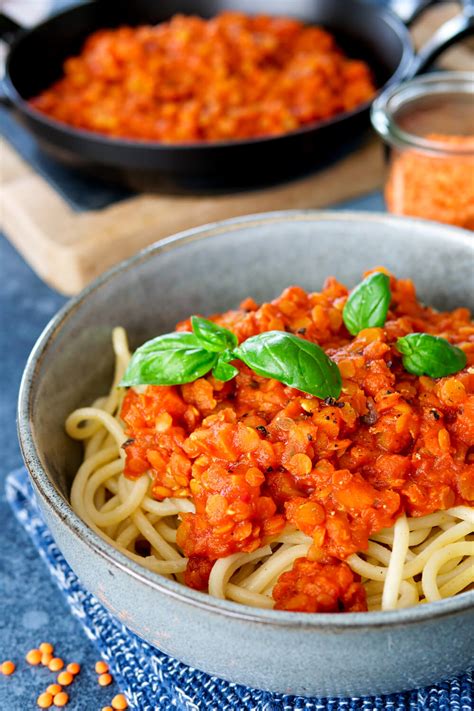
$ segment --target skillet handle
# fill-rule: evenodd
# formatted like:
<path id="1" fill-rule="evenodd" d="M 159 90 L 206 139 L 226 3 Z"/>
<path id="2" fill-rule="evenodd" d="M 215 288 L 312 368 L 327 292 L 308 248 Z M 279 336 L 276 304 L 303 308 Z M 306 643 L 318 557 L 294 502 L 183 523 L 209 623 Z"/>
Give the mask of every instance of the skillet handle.
<path id="1" fill-rule="evenodd" d="M 414 57 L 411 63 L 408 67 L 404 79 L 410 79 L 425 71 L 442 52 L 450 46 L 465 37 L 474 33 L 474 0 L 462 0 L 462 12 L 443 24 Z"/>
<path id="2" fill-rule="evenodd" d="M 19 32 L 23 31 L 24 28 L 11 18 L 4 14 L 0 12 L 0 39 L 8 45 L 12 43 L 16 36 Z"/>
<path id="3" fill-rule="evenodd" d="M 9 47 L 17 36 L 24 28 L 22 27 L 16 22 L 9 17 L 2 13 L 0 13 L 0 39 Z M 4 77 L 0 75 L 0 105 L 11 106 L 12 104 L 7 91 Z"/>
<path id="4" fill-rule="evenodd" d="M 430 6 L 444 1 L 442 0 L 389 0 L 388 7 L 402 20 L 404 24 L 408 26 L 426 9 Z"/>

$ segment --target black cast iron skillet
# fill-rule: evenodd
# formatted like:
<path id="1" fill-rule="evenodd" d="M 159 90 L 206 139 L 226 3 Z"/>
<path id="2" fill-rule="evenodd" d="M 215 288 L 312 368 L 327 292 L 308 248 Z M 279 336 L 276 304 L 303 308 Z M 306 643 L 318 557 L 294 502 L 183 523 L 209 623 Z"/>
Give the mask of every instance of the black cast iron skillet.
<path id="1" fill-rule="evenodd" d="M 338 43 L 349 56 L 366 60 L 373 69 L 379 89 L 421 72 L 448 46 L 471 31 L 474 25 L 474 0 L 463 0 L 463 12 L 441 28 L 426 46 L 416 56 L 406 25 L 392 10 L 368 4 L 360 0 L 206 0 L 96 0 L 63 12 L 27 31 L 23 31 L 13 40 L 7 61 L 4 83 L 6 96 L 41 147 L 61 162 L 111 180 L 142 189 L 170 188 L 195 190 L 241 188 L 273 182 L 310 170 L 331 156 L 340 155 L 369 125 L 369 102 L 354 110 L 281 136 L 197 144 L 168 144 L 111 138 L 95 133 L 76 129 L 51 119 L 31 108 L 26 100 L 38 94 L 61 76 L 63 60 L 80 51 L 86 37 L 97 29 L 122 25 L 154 24 L 166 20 L 176 13 L 197 14 L 207 18 L 229 9 L 252 13 L 267 13 L 297 17 L 307 23 L 322 25 L 334 34 Z M 408 10 L 411 18 L 429 4 L 431 0 L 393 0 L 393 5 Z"/>

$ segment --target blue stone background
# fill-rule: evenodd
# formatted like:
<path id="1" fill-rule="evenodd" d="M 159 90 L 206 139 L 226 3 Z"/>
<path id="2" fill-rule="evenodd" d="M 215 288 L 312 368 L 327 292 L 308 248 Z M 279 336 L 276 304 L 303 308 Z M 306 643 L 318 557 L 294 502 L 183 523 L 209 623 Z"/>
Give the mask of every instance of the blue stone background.
<path id="1" fill-rule="evenodd" d="M 103 689 L 98 686 L 94 669 L 98 654 L 72 615 L 26 534 L 13 517 L 5 498 L 4 479 L 9 472 L 22 464 L 16 433 L 16 402 L 21 376 L 28 354 L 45 325 L 67 299 L 43 283 L 4 237 L 0 234 L 0 513 L 0 660 L 13 659 L 17 664 L 17 673 L 11 677 L 0 676 L 0 711 L 25 711 L 36 708 L 35 698 L 54 680 L 54 675 L 45 669 L 32 668 L 24 660 L 25 653 L 43 641 L 55 643 L 57 654 L 68 661 L 78 661 L 82 666 L 80 679 L 69 688 L 71 700 L 67 707 L 68 711 L 95 711 L 106 705 L 118 690 L 115 686 Z M 98 208 L 111 200 L 123 197 L 122 192 L 81 179 L 66 169 L 53 164 L 46 158 L 37 155 L 34 144 L 28 136 L 17 129 L 8 113 L 3 108 L 0 113 L 0 129 L 33 164 L 77 207 Z M 382 196 L 377 193 L 337 207 L 342 209 L 384 210 Z M 56 1 L 56 8 L 74 4 L 70 0 Z"/>

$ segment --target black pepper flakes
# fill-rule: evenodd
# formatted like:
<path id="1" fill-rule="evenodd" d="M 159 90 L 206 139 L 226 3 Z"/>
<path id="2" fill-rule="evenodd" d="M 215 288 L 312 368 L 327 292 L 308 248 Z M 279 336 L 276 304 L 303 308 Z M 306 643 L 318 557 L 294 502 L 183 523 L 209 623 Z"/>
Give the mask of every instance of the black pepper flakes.
<path id="1" fill-rule="evenodd" d="M 311 434 L 307 434 L 307 437 L 308 441 L 313 441 L 313 436 Z"/>
<path id="2" fill-rule="evenodd" d="M 269 433 L 265 426 L 261 425 L 258 425 L 256 428 L 259 432 L 265 436 L 268 436 Z"/>
<path id="3" fill-rule="evenodd" d="M 130 438 L 123 442 L 123 443 L 121 446 L 121 448 L 125 449 L 129 446 L 133 444 L 135 441 L 135 439 L 134 438 Z"/>
<path id="4" fill-rule="evenodd" d="M 336 402 L 335 398 L 331 397 L 328 397 L 324 399 L 324 403 L 328 406 L 333 406 L 337 403 Z"/>
<path id="5" fill-rule="evenodd" d="M 306 333 L 306 329 L 307 328 L 303 327 L 297 330 L 298 335 L 299 334 L 304 335 Z"/>
<path id="6" fill-rule="evenodd" d="M 376 409 L 373 403 L 369 400 L 367 400 L 367 404 L 368 414 L 361 416 L 361 421 L 365 424 L 370 426 L 374 425 L 377 421 L 379 416 Z"/>
<path id="7" fill-rule="evenodd" d="M 440 419 L 440 415 L 434 408 L 433 410 L 432 408 L 431 413 L 435 419 L 435 420 L 439 420 Z"/>

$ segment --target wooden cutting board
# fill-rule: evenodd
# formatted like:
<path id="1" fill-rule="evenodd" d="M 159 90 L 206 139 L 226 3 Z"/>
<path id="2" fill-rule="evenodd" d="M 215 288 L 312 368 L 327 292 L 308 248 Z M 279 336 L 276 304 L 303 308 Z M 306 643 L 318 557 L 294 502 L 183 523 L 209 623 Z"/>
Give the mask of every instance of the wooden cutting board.
<path id="1" fill-rule="evenodd" d="M 239 215 L 279 209 L 304 208 L 320 208 L 362 195 L 381 187 L 384 173 L 382 148 L 373 136 L 354 153 L 313 175 L 282 185 L 262 190 L 223 196 L 177 196 L 146 194 L 136 195 L 102 209 L 85 212 L 75 212 L 49 183 L 29 166 L 6 141 L 0 142 L 2 228 L 7 236 L 42 279 L 62 293 L 73 295 L 104 270 L 153 242 L 176 232 L 209 222 Z M 447 6 L 432 8 L 414 28 L 415 41 L 418 46 L 446 19 L 458 11 L 458 5 L 451 3 Z M 473 69 L 474 55 L 470 46 L 464 45 L 446 52 L 442 63 L 444 67 Z"/>

